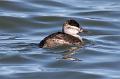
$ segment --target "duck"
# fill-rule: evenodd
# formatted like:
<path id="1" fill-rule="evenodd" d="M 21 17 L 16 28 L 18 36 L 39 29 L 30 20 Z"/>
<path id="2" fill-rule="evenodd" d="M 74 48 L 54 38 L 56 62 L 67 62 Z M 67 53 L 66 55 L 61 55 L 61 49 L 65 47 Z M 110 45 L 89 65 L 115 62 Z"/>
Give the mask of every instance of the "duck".
<path id="1" fill-rule="evenodd" d="M 66 21 L 63 23 L 62 31 L 61 32 L 57 32 L 49 35 L 42 40 L 41 40 L 39 44 L 39 48 L 51 48 L 61 46 L 78 46 L 79 47 L 84 45 L 84 42 L 81 36 L 80 37 L 80 33 L 84 32 L 83 28 L 82 28 L 78 22 L 72 19 L 70 19 Z"/>

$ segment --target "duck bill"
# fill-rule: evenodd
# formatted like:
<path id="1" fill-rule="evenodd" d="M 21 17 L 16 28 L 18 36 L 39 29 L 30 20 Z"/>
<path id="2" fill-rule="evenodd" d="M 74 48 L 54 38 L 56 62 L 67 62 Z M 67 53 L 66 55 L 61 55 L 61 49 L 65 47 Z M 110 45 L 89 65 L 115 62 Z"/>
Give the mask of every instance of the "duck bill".
<path id="1" fill-rule="evenodd" d="M 80 28 L 79 33 L 87 33 L 88 31 L 82 28 Z"/>
<path id="2" fill-rule="evenodd" d="M 84 31 L 83 28 L 80 28 L 79 31 L 81 33 Z"/>

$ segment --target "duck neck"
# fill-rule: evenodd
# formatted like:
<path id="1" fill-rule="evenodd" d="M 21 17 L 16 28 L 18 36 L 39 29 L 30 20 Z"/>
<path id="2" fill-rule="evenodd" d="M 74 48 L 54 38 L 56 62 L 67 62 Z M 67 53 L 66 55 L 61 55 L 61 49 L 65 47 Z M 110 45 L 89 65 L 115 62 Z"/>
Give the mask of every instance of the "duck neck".
<path id="1" fill-rule="evenodd" d="M 82 42 L 82 37 L 81 39 L 80 35 L 71 35 L 81 40 Z"/>
<path id="2" fill-rule="evenodd" d="M 83 41 L 81 36 L 77 34 L 75 34 L 65 33 L 68 34 L 81 40 L 82 41 Z"/>

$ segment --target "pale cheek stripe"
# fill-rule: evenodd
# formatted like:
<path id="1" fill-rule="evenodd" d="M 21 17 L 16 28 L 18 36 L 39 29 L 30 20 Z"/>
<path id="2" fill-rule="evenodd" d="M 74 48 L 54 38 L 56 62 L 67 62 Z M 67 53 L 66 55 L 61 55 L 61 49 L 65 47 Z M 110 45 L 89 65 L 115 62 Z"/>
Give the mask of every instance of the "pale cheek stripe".
<path id="1" fill-rule="evenodd" d="M 79 31 L 81 29 L 75 26 L 72 26 L 68 25 L 67 28 L 72 29 L 78 30 Z"/>

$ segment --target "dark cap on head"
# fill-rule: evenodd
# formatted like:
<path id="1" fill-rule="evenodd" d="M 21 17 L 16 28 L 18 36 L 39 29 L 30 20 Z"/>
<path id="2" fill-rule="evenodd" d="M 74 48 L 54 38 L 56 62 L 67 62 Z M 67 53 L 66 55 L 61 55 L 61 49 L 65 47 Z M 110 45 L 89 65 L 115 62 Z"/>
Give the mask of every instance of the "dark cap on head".
<path id="1" fill-rule="evenodd" d="M 66 24 L 70 24 L 68 25 L 79 27 L 79 23 L 76 21 L 72 19 L 68 20 L 64 23 Z"/>

